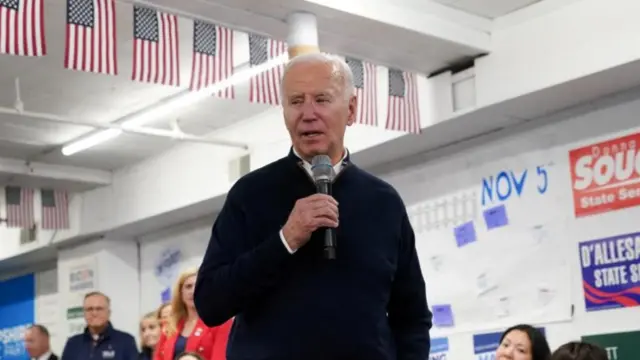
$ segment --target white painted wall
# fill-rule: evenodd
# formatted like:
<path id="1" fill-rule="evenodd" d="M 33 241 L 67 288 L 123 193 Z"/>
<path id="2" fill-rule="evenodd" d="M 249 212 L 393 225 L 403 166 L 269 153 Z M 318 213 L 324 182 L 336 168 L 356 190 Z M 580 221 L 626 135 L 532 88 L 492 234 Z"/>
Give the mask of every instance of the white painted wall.
<path id="1" fill-rule="evenodd" d="M 174 283 L 178 274 L 186 269 L 199 266 L 201 262 L 208 243 L 213 218 L 209 219 L 202 219 L 176 227 L 149 234 L 139 238 L 141 255 L 140 280 L 142 288 L 140 296 L 140 308 L 143 313 L 157 309 L 161 302 L 161 292 Z M 165 276 L 159 277 L 155 269 L 163 259 L 163 253 L 167 252 L 179 252 L 178 264 L 170 264 L 173 268 L 167 269 L 165 261 L 165 273 L 170 281 L 164 280 Z"/>
<path id="2" fill-rule="evenodd" d="M 554 186 L 558 187 L 546 202 L 524 197 L 519 200 L 521 209 L 529 200 L 530 210 L 563 224 L 564 231 L 554 235 L 563 251 L 567 250 L 570 285 L 569 298 L 575 309 L 572 320 L 566 322 L 538 324 L 545 326 L 551 346 L 556 347 L 567 341 L 577 339 L 584 334 L 634 330 L 640 321 L 640 311 L 636 309 L 623 309 L 586 313 L 582 292 L 577 242 L 614 235 L 640 231 L 640 224 L 628 220 L 640 217 L 640 207 L 618 211 L 577 221 L 573 216 L 573 204 L 568 156 L 570 149 L 613 137 L 621 133 L 627 133 L 638 124 L 636 114 L 640 112 L 640 101 L 637 94 L 633 94 L 634 99 L 629 100 L 630 94 L 625 94 L 626 101 L 619 105 L 620 99 L 608 100 L 597 109 L 593 105 L 572 111 L 568 120 L 553 124 L 505 135 L 455 154 L 433 158 L 427 163 L 395 171 L 382 177 L 398 189 L 408 206 L 446 194 L 475 188 L 480 195 L 483 177 L 493 174 L 497 169 L 515 167 L 524 168 L 537 165 L 541 160 L 553 165 Z M 145 311 L 158 305 L 162 286 L 154 275 L 153 267 L 163 249 L 170 247 L 179 247 L 182 251 L 181 267 L 198 264 L 205 249 L 213 219 L 205 219 L 194 223 L 141 237 L 141 281 L 143 288 L 141 296 L 141 309 Z M 472 333 L 464 333 L 450 336 L 451 359 L 468 359 L 473 357 Z M 503 261 L 509 254 L 493 253 L 496 262 Z M 473 269 L 474 263 L 469 263 L 467 267 L 460 269 L 461 274 Z M 535 266 L 529 271 L 538 271 Z M 470 301 L 476 300 L 470 295 Z"/>

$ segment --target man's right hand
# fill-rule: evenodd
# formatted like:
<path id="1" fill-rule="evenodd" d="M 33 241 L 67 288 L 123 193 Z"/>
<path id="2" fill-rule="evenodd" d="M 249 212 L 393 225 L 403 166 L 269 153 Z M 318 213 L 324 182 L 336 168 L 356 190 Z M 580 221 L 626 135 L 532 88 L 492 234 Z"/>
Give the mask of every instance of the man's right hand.
<path id="1" fill-rule="evenodd" d="M 282 230 L 285 239 L 290 248 L 294 251 L 306 244 L 309 240 L 313 232 L 319 228 L 336 228 L 338 225 L 338 203 L 333 197 L 323 194 L 315 194 L 304 198 L 297 200 L 293 209 L 287 221 Z"/>

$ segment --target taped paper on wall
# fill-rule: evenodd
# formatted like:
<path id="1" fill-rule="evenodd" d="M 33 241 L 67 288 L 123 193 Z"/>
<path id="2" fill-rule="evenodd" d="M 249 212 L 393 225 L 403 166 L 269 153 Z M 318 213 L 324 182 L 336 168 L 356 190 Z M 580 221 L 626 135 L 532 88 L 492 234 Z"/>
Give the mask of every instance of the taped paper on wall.
<path id="1" fill-rule="evenodd" d="M 440 327 L 450 327 L 454 325 L 454 317 L 451 305 L 447 304 L 441 305 L 432 305 L 433 321 L 434 325 Z"/>
<path id="2" fill-rule="evenodd" d="M 476 241 L 476 231 L 474 225 L 472 221 L 465 223 L 454 228 L 454 236 L 458 247 L 462 247 L 466 245 L 470 244 Z"/>

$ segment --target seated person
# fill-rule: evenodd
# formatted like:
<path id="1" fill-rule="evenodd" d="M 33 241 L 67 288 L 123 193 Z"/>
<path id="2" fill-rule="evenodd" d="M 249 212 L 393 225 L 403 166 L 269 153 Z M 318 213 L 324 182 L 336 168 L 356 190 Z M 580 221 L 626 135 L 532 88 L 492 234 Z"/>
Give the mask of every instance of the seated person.
<path id="1" fill-rule="evenodd" d="M 511 327 L 504 332 L 501 337 L 499 346 L 496 352 L 496 360 L 549 360 L 551 353 L 548 343 L 544 335 L 537 329 L 529 325 L 523 324 Z"/>
<path id="2" fill-rule="evenodd" d="M 569 342 L 559 347 L 552 355 L 551 360 L 608 360 L 608 358 L 606 350 L 597 345 L 584 342 Z"/>

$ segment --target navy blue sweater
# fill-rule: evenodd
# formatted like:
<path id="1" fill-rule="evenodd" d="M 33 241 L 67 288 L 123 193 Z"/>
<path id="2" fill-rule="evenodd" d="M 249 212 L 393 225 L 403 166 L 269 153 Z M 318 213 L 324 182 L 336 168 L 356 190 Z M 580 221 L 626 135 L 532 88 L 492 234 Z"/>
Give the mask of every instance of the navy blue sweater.
<path id="1" fill-rule="evenodd" d="M 309 242 L 291 256 L 278 235 L 297 199 L 315 194 L 315 186 L 295 155 L 291 152 L 288 156 L 246 175 L 233 186 L 213 226 L 211 238 L 198 274 L 195 292 L 195 302 L 199 315 L 208 326 L 217 326 L 236 315 L 227 350 L 228 360 L 313 360 L 317 359 L 424 360 L 429 357 L 431 314 L 427 306 L 425 287 L 415 247 L 414 235 L 401 198 L 391 186 L 346 161 L 333 186 L 333 195 L 339 203 L 340 226 L 337 230 L 337 260 L 324 260 L 322 248 L 322 232 L 316 231 Z"/>
<path id="2" fill-rule="evenodd" d="M 83 333 L 69 337 L 66 343 L 60 360 L 86 360 L 93 359 L 98 360 L 102 359 L 107 360 L 138 360 L 139 355 L 134 337 L 127 333 L 117 330 L 109 323 L 105 330 L 99 337 L 97 341 L 94 341 L 87 328 Z"/>

